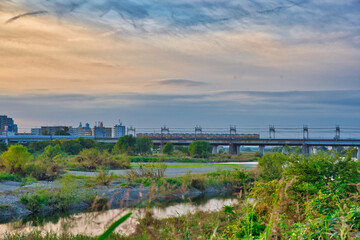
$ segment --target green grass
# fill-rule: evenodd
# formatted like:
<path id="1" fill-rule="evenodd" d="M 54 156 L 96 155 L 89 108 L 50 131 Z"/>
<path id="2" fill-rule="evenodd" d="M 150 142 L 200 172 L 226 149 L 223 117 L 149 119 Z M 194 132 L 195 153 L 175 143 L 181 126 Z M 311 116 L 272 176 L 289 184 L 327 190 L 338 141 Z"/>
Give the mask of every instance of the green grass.
<path id="1" fill-rule="evenodd" d="M 9 181 L 14 181 L 21 182 L 22 180 L 20 176 L 18 175 L 11 174 L 7 172 L 0 172 L 0 182 L 8 180 Z"/>
<path id="2" fill-rule="evenodd" d="M 10 205 L 6 204 L 0 204 L 0 211 L 11 210 L 13 210 L 14 207 Z"/>
<path id="3" fill-rule="evenodd" d="M 241 165 L 237 164 L 231 164 L 213 163 L 180 163 L 166 162 L 166 163 L 168 166 L 168 168 L 207 168 L 216 167 L 220 166 L 228 168 L 237 168 Z M 142 163 L 131 163 L 131 166 L 134 167 L 140 167 L 138 166 Z"/>

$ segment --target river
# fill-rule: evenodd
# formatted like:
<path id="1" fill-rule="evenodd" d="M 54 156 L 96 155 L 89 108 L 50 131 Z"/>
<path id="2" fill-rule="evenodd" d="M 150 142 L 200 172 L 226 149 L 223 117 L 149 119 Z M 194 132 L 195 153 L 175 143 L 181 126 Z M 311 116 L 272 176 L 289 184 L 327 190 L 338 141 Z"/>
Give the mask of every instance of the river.
<path id="1" fill-rule="evenodd" d="M 42 232 L 55 232 L 59 234 L 64 233 L 81 234 L 91 236 L 96 236 L 101 234 L 113 222 L 128 212 L 132 212 L 133 214 L 128 220 L 116 229 L 116 232 L 125 235 L 129 235 L 134 232 L 139 221 L 138 219 L 145 216 L 146 209 L 142 208 L 133 208 L 131 209 L 114 209 L 105 211 L 97 212 L 77 213 L 71 214 L 55 215 L 51 217 L 41 218 L 39 216 L 13 222 L 0 224 L 0 235 L 3 235 L 7 232 L 29 232 L 34 230 L 38 230 Z M 234 197 L 221 198 L 215 197 L 217 198 L 203 199 L 199 198 L 188 202 L 176 203 L 171 205 L 160 207 L 154 207 L 149 210 L 152 211 L 154 218 L 160 219 L 179 216 L 198 211 L 219 211 L 226 205 L 234 205 L 239 201 Z"/>

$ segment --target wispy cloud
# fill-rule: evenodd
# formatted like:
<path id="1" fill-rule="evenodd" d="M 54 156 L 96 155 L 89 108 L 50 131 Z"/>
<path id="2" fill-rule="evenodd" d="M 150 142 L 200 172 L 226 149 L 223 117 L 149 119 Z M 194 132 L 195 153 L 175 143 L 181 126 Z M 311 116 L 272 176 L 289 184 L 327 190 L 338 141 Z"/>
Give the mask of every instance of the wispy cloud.
<path id="1" fill-rule="evenodd" d="M 48 12 L 43 10 L 41 11 L 37 11 L 29 12 L 22 14 L 16 16 L 9 19 L 5 22 L 7 24 L 15 21 L 19 19 L 24 17 L 31 16 L 40 15 L 48 13 Z"/>
<path id="2" fill-rule="evenodd" d="M 190 80 L 180 79 L 169 79 L 165 80 L 162 80 L 153 82 L 157 85 L 168 86 L 190 87 L 195 87 L 200 86 L 207 85 L 207 83 L 199 81 Z"/>
<path id="3" fill-rule="evenodd" d="M 258 0 L 161 0 L 20 0 L 0 1 L 0 93 L 8 93 L 0 97 L 0 109 L 10 115 L 20 116 L 25 119 L 27 114 L 38 120 L 51 118 L 47 111 L 59 118 L 66 116 L 74 120 L 84 115 L 99 120 L 99 116 L 118 118 L 119 114 L 129 116 L 129 121 L 158 123 L 162 118 L 177 121 L 187 114 L 187 123 L 205 120 L 232 123 L 231 119 L 243 119 L 250 123 L 262 118 L 265 123 L 282 118 L 293 121 L 307 117 L 316 121 L 330 121 L 331 117 L 344 121 L 359 122 L 359 91 L 334 91 L 340 89 L 359 89 L 360 33 L 360 2 L 356 0 L 343 1 L 333 0 L 276 0 L 272 1 Z M 316 91 L 327 88 L 330 91 Z"/>

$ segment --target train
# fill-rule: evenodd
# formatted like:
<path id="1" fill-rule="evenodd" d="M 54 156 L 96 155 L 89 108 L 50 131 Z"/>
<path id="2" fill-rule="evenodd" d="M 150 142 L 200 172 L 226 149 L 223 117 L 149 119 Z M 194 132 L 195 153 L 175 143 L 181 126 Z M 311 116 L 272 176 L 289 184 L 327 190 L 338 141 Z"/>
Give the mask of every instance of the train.
<path id="1" fill-rule="evenodd" d="M 164 134 L 158 133 L 139 133 L 135 135 L 137 136 L 135 137 L 144 137 L 156 140 L 159 139 L 170 139 L 177 140 L 186 139 L 207 140 L 219 140 L 236 139 L 240 140 L 247 139 L 259 139 L 261 135 L 257 134 L 212 134 L 200 133 L 196 134 L 192 133 L 193 134 L 175 133 L 168 133 Z"/>

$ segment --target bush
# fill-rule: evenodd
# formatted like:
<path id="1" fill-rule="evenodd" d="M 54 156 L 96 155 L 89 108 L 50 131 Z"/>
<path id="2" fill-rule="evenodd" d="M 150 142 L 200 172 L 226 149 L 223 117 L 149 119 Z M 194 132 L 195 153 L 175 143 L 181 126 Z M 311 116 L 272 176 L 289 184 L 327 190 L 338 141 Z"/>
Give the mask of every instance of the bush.
<path id="1" fill-rule="evenodd" d="M 73 180 L 71 176 L 65 176 L 62 180 L 61 185 L 59 189 L 43 189 L 36 191 L 32 194 L 28 193 L 20 197 L 20 201 L 27 206 L 28 209 L 36 213 L 39 212 L 45 208 L 48 207 L 52 208 L 52 210 L 66 210 L 74 203 L 79 203 L 79 196 L 76 184 Z"/>
<path id="2" fill-rule="evenodd" d="M 102 153 L 97 149 L 93 148 L 91 149 L 85 149 L 80 152 L 79 155 L 74 158 L 74 160 L 78 163 L 77 167 L 87 170 L 95 170 L 100 167 L 115 169 L 125 169 L 130 168 L 130 160 L 126 155 L 118 156 L 114 156 L 105 151 Z"/>
<path id="3" fill-rule="evenodd" d="M 295 155 L 288 159 L 288 163 L 284 171 L 283 175 L 289 179 L 296 178 L 297 187 L 299 192 L 308 193 L 308 186 L 313 186 L 315 194 L 319 190 L 326 192 L 335 192 L 340 195 L 345 196 L 357 192 L 356 184 L 360 183 L 360 162 L 356 160 L 352 157 L 354 150 L 349 150 L 344 158 L 339 155 L 327 154 L 322 152 L 312 156 L 306 157 L 302 155 Z"/>
<path id="4" fill-rule="evenodd" d="M 288 160 L 286 155 L 281 153 L 273 153 L 271 154 L 266 154 L 259 160 L 258 164 L 258 168 L 259 168 L 261 172 L 260 176 L 264 181 L 268 181 L 277 180 L 281 179 L 283 174 L 284 168 Z"/>
<path id="5" fill-rule="evenodd" d="M 28 163 L 24 166 L 24 172 L 26 176 L 30 176 L 38 180 L 42 180 L 53 181 L 61 172 L 61 170 L 58 165 L 54 161 L 50 161 L 36 160 L 37 161 L 32 161 Z"/>
<path id="6" fill-rule="evenodd" d="M 63 153 L 60 145 L 58 144 L 57 144 L 54 146 L 50 145 L 46 146 L 44 150 L 43 157 L 47 158 L 48 159 L 52 159 L 56 156 L 58 155 L 62 155 Z"/>
<path id="7" fill-rule="evenodd" d="M 58 144 L 61 145 L 61 142 L 59 140 L 56 140 L 52 141 L 43 141 L 33 142 L 29 144 L 29 148 L 34 149 L 36 151 L 42 151 L 49 145 L 54 146 Z"/>
<path id="8" fill-rule="evenodd" d="M 21 181 L 21 177 L 18 175 L 11 174 L 7 172 L 0 172 L 0 182 L 8 180 L 11 181 L 16 181 L 20 182 Z"/>
<path id="9" fill-rule="evenodd" d="M 32 155 L 28 152 L 27 148 L 21 145 L 18 144 L 10 146 L 8 150 L 2 154 L 2 164 L 6 169 L 8 172 L 16 174 L 16 173 L 20 174 L 24 173 L 23 169 L 26 163 L 32 159 Z"/>
<path id="10" fill-rule="evenodd" d="M 141 164 L 137 170 L 135 169 L 131 169 L 127 174 L 127 178 L 130 180 L 132 180 L 144 177 L 155 178 L 160 178 L 165 176 L 165 172 L 167 168 L 167 164 L 163 163 L 144 163 L 146 164 Z"/>

